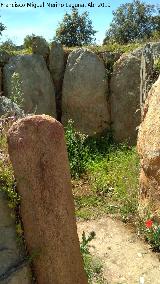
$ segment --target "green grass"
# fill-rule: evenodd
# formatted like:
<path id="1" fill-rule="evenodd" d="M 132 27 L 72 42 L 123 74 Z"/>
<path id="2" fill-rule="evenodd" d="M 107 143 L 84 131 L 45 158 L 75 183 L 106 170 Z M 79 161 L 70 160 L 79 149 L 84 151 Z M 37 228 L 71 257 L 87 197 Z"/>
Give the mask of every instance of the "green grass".
<path id="1" fill-rule="evenodd" d="M 71 53 L 71 52 L 80 48 L 86 48 L 97 54 L 105 52 L 110 52 L 127 53 L 131 52 L 137 48 L 142 47 L 148 42 L 156 42 L 160 40 L 160 37 L 159 32 L 152 37 L 152 38 L 145 40 L 135 42 L 126 44 L 120 44 L 115 42 L 111 43 L 109 42 L 103 45 L 97 45 L 95 44 L 86 46 L 78 47 L 80 46 L 74 47 L 69 47 L 63 46 L 64 52 L 67 54 Z M 7 49 L 5 47 L 5 51 L 6 51 L 11 55 L 17 55 L 32 54 L 32 48 L 26 48 L 19 50 L 14 49 L 12 46 L 8 46 Z M 0 45 L 0 52 L 1 50 L 3 51 L 4 50 L 3 46 L 1 47 Z M 49 47 L 51 47 L 51 43 L 49 43 Z"/>
<path id="2" fill-rule="evenodd" d="M 88 46 L 88 50 L 89 49 L 94 52 L 98 54 L 98 53 L 103 52 L 113 52 L 126 53 L 130 52 L 139 47 L 143 46 L 143 44 L 141 43 L 132 43 L 124 45 L 123 45 L 116 43 L 110 43 L 100 46 L 92 45 L 94 46 Z"/>
<path id="3" fill-rule="evenodd" d="M 116 146 L 111 147 L 105 157 L 100 161 L 95 161 L 89 166 L 88 170 L 88 174 L 92 188 L 96 195 L 101 196 L 106 196 L 110 197 L 113 202 L 117 204 L 117 208 L 119 208 L 120 212 L 124 217 L 128 215 L 136 212 L 137 206 L 138 181 L 139 171 L 139 162 L 136 151 L 135 147 L 129 147 L 125 145 L 119 145 L 118 147 Z"/>
<path id="4" fill-rule="evenodd" d="M 11 48 L 5 49 L 4 49 L 0 47 L 0 53 L 2 51 L 3 52 L 4 51 L 8 53 L 9 55 L 14 56 L 19 55 L 32 54 L 32 49 L 31 48 L 19 50 L 9 49 Z"/>
<path id="5" fill-rule="evenodd" d="M 139 160 L 136 151 L 135 147 L 129 147 L 123 145 L 119 146 L 112 146 L 106 154 L 106 157 L 98 156 L 96 161 L 94 160 L 88 164 L 88 166 L 85 179 L 88 179 L 88 191 L 86 195 L 84 195 L 82 190 L 83 186 L 78 189 L 74 190 L 75 194 L 75 202 L 77 218 L 78 217 L 86 220 L 91 218 L 95 218 L 105 213 L 115 214 L 119 214 L 124 220 L 131 218 L 136 214 L 138 203 L 138 189 L 139 181 L 138 183 L 139 173 Z"/>
<path id="6" fill-rule="evenodd" d="M 86 48 L 92 51 L 97 54 L 104 52 L 119 52 L 121 53 L 130 52 L 139 47 L 143 46 L 145 43 L 140 42 L 138 43 L 133 43 L 125 44 L 112 43 L 108 43 L 104 45 L 94 45 L 82 46 L 82 48 Z M 65 47 L 65 46 L 63 47 L 66 52 L 69 53 L 81 47 Z"/>
<path id="7" fill-rule="evenodd" d="M 135 146 L 131 147 L 126 144 L 117 145 L 113 143 L 112 134 L 111 132 L 95 137 L 90 138 L 75 131 L 73 122 L 70 120 L 66 129 L 66 139 L 71 172 L 71 175 L 73 179 L 73 191 L 75 202 L 77 217 L 87 219 L 94 218 L 105 213 L 116 213 L 121 215 L 124 220 L 126 220 L 136 214 L 138 203 L 139 169 L 139 161 Z"/>
<path id="8" fill-rule="evenodd" d="M 157 35 L 157 38 L 156 36 L 146 40 L 143 40 L 131 43 L 125 44 L 120 44 L 115 42 L 113 43 L 109 43 L 109 42 L 103 45 L 99 45 L 93 44 L 94 45 L 83 46 L 83 48 L 86 48 L 96 53 L 97 54 L 104 52 L 112 52 L 127 53 L 131 52 L 136 49 L 144 46 L 146 43 L 151 42 L 158 42 L 160 39 L 160 35 Z M 69 53 L 81 47 L 67 47 L 65 46 L 63 47 L 66 52 Z"/>

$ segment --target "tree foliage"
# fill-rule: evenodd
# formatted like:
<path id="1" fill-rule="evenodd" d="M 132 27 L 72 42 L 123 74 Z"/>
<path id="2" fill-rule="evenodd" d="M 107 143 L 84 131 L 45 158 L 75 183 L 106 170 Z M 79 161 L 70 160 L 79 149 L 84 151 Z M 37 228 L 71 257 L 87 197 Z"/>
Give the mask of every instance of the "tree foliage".
<path id="1" fill-rule="evenodd" d="M 91 44 L 93 42 L 94 38 L 93 38 L 96 32 L 93 28 L 92 26 L 92 22 L 89 18 L 89 16 L 88 12 L 85 12 L 80 15 L 78 12 L 78 9 L 74 8 L 72 8 L 72 10 L 71 14 L 66 13 L 62 21 L 59 25 L 56 31 L 56 33 L 55 40 L 56 40 L 69 47 L 74 46 L 79 46 Z"/>
<path id="2" fill-rule="evenodd" d="M 150 38 L 154 32 L 160 32 L 160 13 L 159 9 L 156 9 L 155 5 L 147 4 L 138 0 L 133 0 L 133 2 L 123 4 L 113 12 L 113 19 L 108 30 L 106 32 L 106 36 L 104 40 L 104 45 L 108 41 L 113 41 L 119 43 L 124 44 L 138 40 Z"/>
<path id="3" fill-rule="evenodd" d="M 2 50 L 6 50 L 4 51 L 10 52 L 16 49 L 16 46 L 11 39 L 7 39 L 7 40 L 3 42 L 0 44 L 0 49 Z"/>
<path id="4" fill-rule="evenodd" d="M 6 26 L 2 23 L 0 23 L 0 34 L 2 37 L 2 31 L 6 30 Z"/>
<path id="5" fill-rule="evenodd" d="M 32 33 L 32 35 L 27 35 L 24 39 L 24 44 L 23 42 L 24 48 L 26 48 L 27 49 L 32 47 L 32 43 L 35 36 L 36 35 Z"/>

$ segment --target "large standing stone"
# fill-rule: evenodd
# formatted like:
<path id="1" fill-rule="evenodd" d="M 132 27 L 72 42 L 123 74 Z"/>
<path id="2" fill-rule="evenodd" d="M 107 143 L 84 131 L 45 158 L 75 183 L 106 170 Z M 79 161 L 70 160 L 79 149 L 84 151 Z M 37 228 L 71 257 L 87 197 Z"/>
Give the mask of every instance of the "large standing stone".
<path id="1" fill-rule="evenodd" d="M 160 106 L 160 77 L 156 82 L 151 89 L 146 101 L 144 109 L 144 113 L 143 120 L 140 126 L 138 136 L 138 150 L 141 160 L 141 165 L 140 188 L 140 197 L 139 212 L 142 217 L 146 216 L 148 211 L 152 212 L 156 217 L 158 216 L 160 221 Z"/>
<path id="2" fill-rule="evenodd" d="M 120 59 L 115 63 L 111 79 L 111 83 L 110 87 L 111 91 L 111 115 L 113 134 L 116 141 L 121 142 L 127 141 L 131 144 L 136 143 L 137 133 L 136 129 L 140 122 L 140 66 L 141 62 L 140 59 L 130 54 L 128 55 L 122 55 Z"/>
<path id="3" fill-rule="evenodd" d="M 39 55 L 24 55 L 20 56 L 12 57 L 9 61 L 9 63 L 5 65 L 4 70 L 4 92 L 9 98 L 12 94 L 13 80 L 13 76 L 14 72 L 19 74 L 20 78 L 20 83 L 23 99 L 24 97 L 24 108 L 25 112 L 29 113 L 33 112 L 37 114 L 49 114 L 53 116 L 56 116 L 55 96 L 54 86 L 49 72 L 46 66 L 44 59 Z"/>
<path id="4" fill-rule="evenodd" d="M 17 244 L 17 239 L 16 232 L 15 221 L 13 217 L 11 217 L 11 210 L 9 209 L 7 200 L 6 195 L 2 192 L 0 190 L 0 284 L 15 284 L 31 284 L 31 276 L 29 268 L 25 260 L 25 256 L 24 252 L 22 248 L 20 249 Z"/>
<path id="5" fill-rule="evenodd" d="M 21 197 L 21 212 L 24 228 L 24 234 L 28 249 L 31 255 L 34 253 L 38 255 L 33 260 L 34 270 L 37 278 L 38 284 L 69 284 L 74 283 L 79 284 L 83 284 L 87 283 L 86 277 L 84 271 L 81 257 L 74 213 L 74 206 L 72 194 L 68 160 L 66 147 L 64 139 L 64 133 L 62 125 L 57 121 L 51 117 L 42 115 L 43 116 L 31 116 L 21 120 L 14 124 L 10 130 L 8 136 L 9 152 L 15 173 L 19 193 Z"/>
<path id="6" fill-rule="evenodd" d="M 79 49 L 74 51 L 69 55 L 65 73 L 64 78 L 63 86 L 62 105 L 62 123 L 67 124 L 68 120 L 71 119 L 74 121 L 76 129 L 81 132 L 86 134 L 91 135 L 102 132 L 109 127 L 109 113 L 107 99 L 107 83 L 105 73 L 105 68 L 103 63 L 96 54 L 84 49 Z"/>

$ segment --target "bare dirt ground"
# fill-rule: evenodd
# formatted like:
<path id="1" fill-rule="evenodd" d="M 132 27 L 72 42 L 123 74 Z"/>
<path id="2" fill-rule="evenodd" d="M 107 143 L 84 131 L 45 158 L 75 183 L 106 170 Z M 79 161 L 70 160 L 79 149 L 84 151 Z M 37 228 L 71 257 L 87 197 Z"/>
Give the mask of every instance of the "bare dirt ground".
<path id="1" fill-rule="evenodd" d="M 151 251 L 149 245 L 138 238 L 138 237 L 132 228 L 120 221 L 107 216 L 102 218 L 98 220 L 84 221 L 79 221 L 77 224 L 80 240 L 84 230 L 87 236 L 91 231 L 95 231 L 96 235 L 95 239 L 92 240 L 90 244 L 92 247 L 90 248 L 91 254 L 97 256 L 101 259 L 103 266 L 103 274 L 106 284 L 160 284 L 160 254 L 157 254 Z"/>

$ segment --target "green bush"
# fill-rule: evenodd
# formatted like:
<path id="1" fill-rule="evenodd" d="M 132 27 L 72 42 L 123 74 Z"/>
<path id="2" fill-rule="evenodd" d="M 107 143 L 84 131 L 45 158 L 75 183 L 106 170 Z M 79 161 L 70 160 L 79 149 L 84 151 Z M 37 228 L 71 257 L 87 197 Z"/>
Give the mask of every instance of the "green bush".
<path id="1" fill-rule="evenodd" d="M 104 156 L 105 156 L 109 148 L 109 146 L 112 142 L 112 133 L 109 131 L 103 134 L 94 136 L 95 137 L 89 137 L 86 135 L 76 131 L 74 127 L 74 123 L 71 119 L 70 121 L 69 119 L 68 124 L 65 128 L 65 135 L 70 166 L 71 172 L 72 177 L 80 177 L 84 172 L 85 174 L 89 164 L 94 160 L 100 159 Z"/>
<path id="2" fill-rule="evenodd" d="M 76 132 L 74 128 L 74 124 L 72 120 L 70 120 L 69 119 L 68 124 L 65 129 L 65 135 L 67 148 L 70 165 L 70 168 L 72 177 L 78 177 L 84 173 L 86 169 L 89 157 L 89 149 L 87 145 L 85 143 L 87 136 L 78 132 Z"/>
<path id="3" fill-rule="evenodd" d="M 13 42 L 13 41 L 9 39 L 7 40 L 6 41 L 1 43 L 0 45 L 0 49 L 8 52 L 9 53 L 13 51 L 14 50 L 16 50 L 16 46 Z"/>

